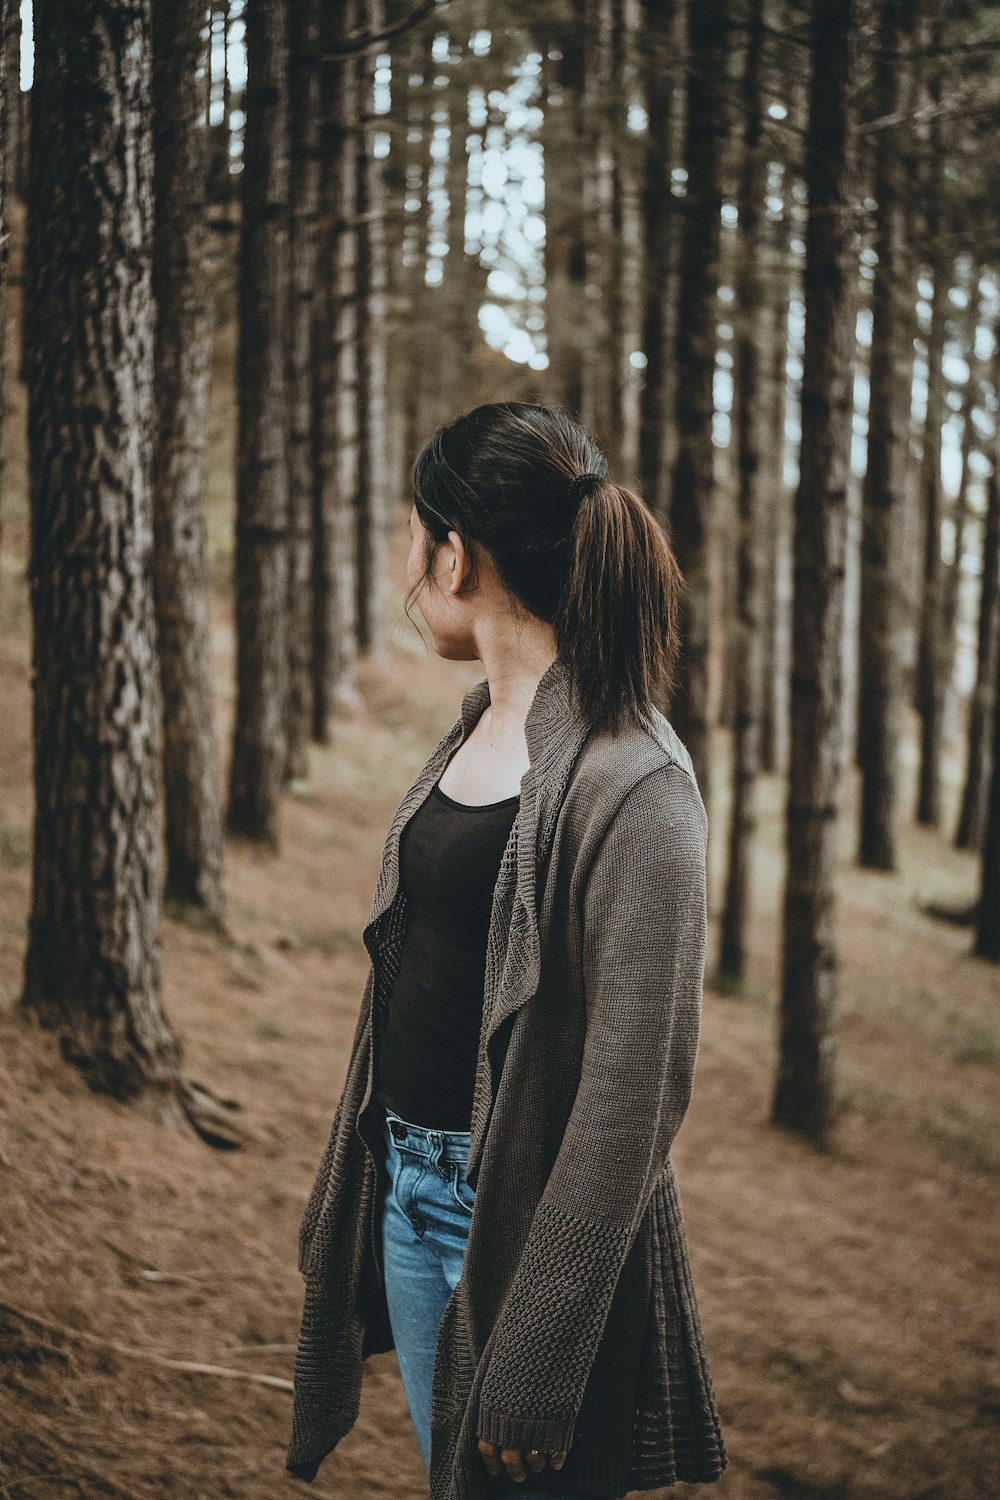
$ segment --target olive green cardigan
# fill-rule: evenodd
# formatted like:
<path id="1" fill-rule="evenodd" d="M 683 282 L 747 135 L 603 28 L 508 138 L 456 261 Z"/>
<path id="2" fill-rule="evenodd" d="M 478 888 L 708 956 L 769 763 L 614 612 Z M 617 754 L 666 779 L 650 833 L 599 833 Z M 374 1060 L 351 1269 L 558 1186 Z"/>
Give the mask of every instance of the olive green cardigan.
<path id="1" fill-rule="evenodd" d="M 676 1482 L 714 1482 L 727 1462 L 692 1282 L 671 1148 L 689 1102 L 698 1046 L 706 939 L 706 814 L 688 753 L 661 713 L 617 733 L 590 733 L 571 701 L 566 665 L 556 659 L 539 682 L 525 725 L 530 765 L 522 780 L 520 805 L 500 867 L 490 926 L 467 1177 L 476 1192 L 462 1275 L 445 1308 L 439 1331 L 432 1404 L 431 1500 L 482 1500 L 498 1492 L 477 1451 L 477 1437 L 510 1447 L 569 1450 L 564 1467 L 532 1478 L 534 1486 L 611 1497 Z M 490 701 L 485 679 L 465 694 L 460 718 L 437 746 L 391 821 L 365 938 L 371 960 L 344 1089 L 300 1228 L 299 1266 L 306 1280 L 286 1469 L 308 1481 L 358 1417 L 364 1357 L 393 1348 L 382 1279 L 379 1215 L 383 1165 L 374 1087 L 380 1022 L 391 990 L 406 920 L 406 899 L 399 878 L 400 833 Z"/>

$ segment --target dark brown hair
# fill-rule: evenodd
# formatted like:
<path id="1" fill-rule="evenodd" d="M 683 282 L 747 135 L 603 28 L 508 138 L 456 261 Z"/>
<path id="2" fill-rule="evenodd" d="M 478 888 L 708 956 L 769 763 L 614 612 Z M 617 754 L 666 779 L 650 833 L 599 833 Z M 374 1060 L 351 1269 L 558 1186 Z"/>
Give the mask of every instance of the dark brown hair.
<path id="1" fill-rule="evenodd" d="M 503 585 L 527 611 L 554 626 L 558 654 L 566 662 L 573 697 L 591 726 L 616 730 L 626 717 L 641 717 L 674 689 L 680 571 L 662 528 L 639 496 L 609 479 L 607 462 L 593 436 L 562 407 L 518 402 L 483 404 L 437 429 L 418 455 L 412 473 L 414 505 L 429 536 L 425 572 L 407 599 L 407 607 L 432 571 L 435 552 L 450 530 L 457 532 L 471 557 L 475 587 L 479 547 L 487 550 Z M 594 478 L 573 487 L 573 481 L 586 473 Z"/>

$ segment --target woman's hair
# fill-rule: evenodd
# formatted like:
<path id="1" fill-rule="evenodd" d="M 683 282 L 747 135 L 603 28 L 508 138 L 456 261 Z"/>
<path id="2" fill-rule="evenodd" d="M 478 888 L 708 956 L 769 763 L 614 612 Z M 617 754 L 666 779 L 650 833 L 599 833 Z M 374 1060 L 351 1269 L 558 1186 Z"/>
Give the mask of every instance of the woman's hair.
<path id="1" fill-rule="evenodd" d="M 439 427 L 418 455 L 411 474 L 416 511 L 429 534 L 424 573 L 407 598 L 407 608 L 431 572 L 437 547 L 451 529 L 460 536 L 472 562 L 472 587 L 478 579 L 479 548 L 487 549 L 502 584 L 527 611 L 554 626 L 558 655 L 566 662 L 573 699 L 593 727 L 617 729 L 625 718 L 644 716 L 673 690 L 678 643 L 677 626 L 681 574 L 662 528 L 639 496 L 608 478 L 608 463 L 592 435 L 562 407 L 516 402 L 485 404 Z"/>

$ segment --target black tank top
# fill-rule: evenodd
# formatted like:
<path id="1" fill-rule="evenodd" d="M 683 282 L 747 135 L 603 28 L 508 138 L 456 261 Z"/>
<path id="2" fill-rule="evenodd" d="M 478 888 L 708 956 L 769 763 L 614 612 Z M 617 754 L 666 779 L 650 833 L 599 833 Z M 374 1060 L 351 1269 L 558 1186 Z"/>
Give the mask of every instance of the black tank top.
<path id="1" fill-rule="evenodd" d="M 520 801 L 517 795 L 484 806 L 456 803 L 436 785 L 403 830 L 400 848 L 400 877 L 408 902 L 408 916 L 397 974 L 379 1039 L 377 1099 L 411 1123 L 437 1129 L 463 1131 L 470 1129 L 476 1063 L 482 1020 L 486 949 L 492 902 L 501 860 Z"/>

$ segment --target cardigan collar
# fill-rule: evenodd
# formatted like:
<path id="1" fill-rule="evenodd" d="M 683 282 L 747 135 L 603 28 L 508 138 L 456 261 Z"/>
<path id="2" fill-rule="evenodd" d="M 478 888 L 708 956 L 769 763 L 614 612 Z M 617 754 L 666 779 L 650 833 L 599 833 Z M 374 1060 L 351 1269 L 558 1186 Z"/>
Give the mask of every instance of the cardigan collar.
<path id="1" fill-rule="evenodd" d="M 520 803 L 511 836 L 517 838 L 517 894 L 524 911 L 527 995 L 537 987 L 539 957 L 536 876 L 547 855 L 565 790 L 589 727 L 571 697 L 568 667 L 558 656 L 541 676 L 524 722 L 530 766 L 521 779 Z M 398 808 L 388 832 L 370 916 L 364 930 L 364 942 L 374 958 L 378 940 L 376 924 L 391 907 L 399 889 L 399 853 L 402 830 L 421 805 L 457 749 L 468 738 L 491 700 L 488 679 L 481 679 L 464 694 L 459 718 L 438 744 Z M 502 1012 L 515 1008 L 519 1000 L 512 995 L 503 999 Z"/>

